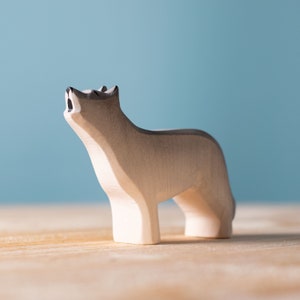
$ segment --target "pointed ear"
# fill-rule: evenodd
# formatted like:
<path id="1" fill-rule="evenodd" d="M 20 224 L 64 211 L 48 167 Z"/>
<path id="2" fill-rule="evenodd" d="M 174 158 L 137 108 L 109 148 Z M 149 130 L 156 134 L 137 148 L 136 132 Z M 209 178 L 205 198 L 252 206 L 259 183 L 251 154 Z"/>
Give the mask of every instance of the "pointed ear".
<path id="1" fill-rule="evenodd" d="M 112 96 L 117 96 L 118 98 L 119 94 L 119 90 L 118 86 L 116 86 L 112 87 L 109 91 L 106 92 L 108 93 Z"/>
<path id="2" fill-rule="evenodd" d="M 112 87 L 105 92 L 105 93 L 108 97 L 112 97 L 114 96 L 118 98 L 119 94 L 119 91 L 118 86 L 114 86 Z"/>
<path id="3" fill-rule="evenodd" d="M 107 91 L 107 87 L 106 86 L 102 86 L 97 90 L 101 92 L 106 92 Z"/>

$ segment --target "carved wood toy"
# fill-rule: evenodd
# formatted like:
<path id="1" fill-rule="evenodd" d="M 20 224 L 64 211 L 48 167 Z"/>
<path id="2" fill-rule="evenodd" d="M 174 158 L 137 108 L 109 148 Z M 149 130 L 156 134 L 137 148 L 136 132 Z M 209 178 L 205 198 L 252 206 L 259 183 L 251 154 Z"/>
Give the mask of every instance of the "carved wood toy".
<path id="1" fill-rule="evenodd" d="M 229 238 L 232 233 L 232 222 L 235 212 L 235 204 L 230 188 L 226 166 L 222 151 L 215 139 L 203 131 L 189 129 L 181 130 L 152 131 L 139 128 L 130 121 L 120 108 L 118 86 L 109 89 L 105 87 L 95 90 L 79 91 L 69 86 L 65 93 L 66 108 L 64 112 L 64 117 L 86 147 L 99 182 L 109 198 L 112 210 L 113 228 L 113 237 L 116 242 L 139 244 L 152 244 L 159 243 L 160 239 L 158 212 L 158 203 L 173 198 L 185 215 L 185 235 L 190 236 L 210 238 Z"/>

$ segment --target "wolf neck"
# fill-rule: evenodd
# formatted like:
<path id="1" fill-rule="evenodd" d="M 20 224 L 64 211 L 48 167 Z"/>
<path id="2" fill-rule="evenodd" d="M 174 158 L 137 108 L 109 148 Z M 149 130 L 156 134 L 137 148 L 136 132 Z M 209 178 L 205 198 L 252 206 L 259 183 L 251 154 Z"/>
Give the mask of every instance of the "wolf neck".
<path id="1" fill-rule="evenodd" d="M 95 125 L 89 124 L 84 128 L 78 125 L 74 122 L 72 126 L 76 133 L 77 133 L 87 149 L 97 177 L 100 184 L 107 194 L 111 197 L 122 197 L 121 193 L 122 189 L 119 189 L 118 186 L 122 185 L 122 180 L 126 180 L 128 186 L 130 180 L 122 168 L 124 160 L 128 159 L 127 155 L 135 155 L 128 150 L 133 148 L 132 144 L 139 134 L 137 128 L 125 115 L 119 108 L 111 114 L 111 121 L 107 124 L 100 124 L 99 128 Z M 135 188 L 131 186 L 131 190 L 135 190 Z"/>
<path id="2" fill-rule="evenodd" d="M 117 156 L 124 152 L 129 145 L 132 144 L 139 133 L 136 126 L 130 121 L 120 108 L 110 111 L 110 118 L 108 122 L 104 120 L 104 123 L 98 125 L 97 123 L 93 126 L 93 130 L 91 132 L 91 137 L 94 138 L 96 143 L 106 152 L 112 151 Z"/>

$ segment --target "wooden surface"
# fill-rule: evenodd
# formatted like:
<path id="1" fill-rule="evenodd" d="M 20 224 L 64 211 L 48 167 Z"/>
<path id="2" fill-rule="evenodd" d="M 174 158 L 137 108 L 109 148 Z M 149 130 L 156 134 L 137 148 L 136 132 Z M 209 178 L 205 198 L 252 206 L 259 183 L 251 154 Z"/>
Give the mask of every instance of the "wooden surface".
<path id="1" fill-rule="evenodd" d="M 243 206 L 239 205 L 234 223 L 234 237 L 229 240 L 209 240 L 183 237 L 184 219 L 178 208 L 172 205 L 160 205 L 159 217 L 161 226 L 162 244 L 147 246 L 112 243 L 111 220 L 110 209 L 106 206 L 96 205 L 70 206 L 0 207 L 0 300 L 21 299 L 52 299 L 88 300 L 99 299 L 300 299 L 300 206 L 294 205 L 279 206 L 275 205 L 263 206 L 259 205 Z"/>

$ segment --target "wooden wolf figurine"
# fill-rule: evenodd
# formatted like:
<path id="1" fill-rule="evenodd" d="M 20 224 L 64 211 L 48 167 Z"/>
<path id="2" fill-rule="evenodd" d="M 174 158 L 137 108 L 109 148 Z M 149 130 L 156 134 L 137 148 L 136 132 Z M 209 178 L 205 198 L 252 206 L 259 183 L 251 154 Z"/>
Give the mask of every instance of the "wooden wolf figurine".
<path id="1" fill-rule="evenodd" d="M 185 215 L 185 234 L 189 236 L 212 238 L 230 238 L 232 231 L 232 222 L 235 212 L 235 204 L 230 188 L 224 156 L 218 143 L 208 134 L 199 130 L 183 130 L 153 131 L 141 129 L 133 124 L 125 115 L 120 108 L 118 87 L 116 86 L 109 90 L 105 87 L 95 90 L 79 91 L 71 87 L 67 88 L 65 95 L 66 105 L 64 116 L 66 120 L 85 145 L 91 160 L 99 182 L 109 198 L 112 210 L 113 226 L 113 237 L 116 242 L 139 244 L 152 244 L 159 243 L 160 239 L 158 212 L 158 203 L 173 198 Z"/>

